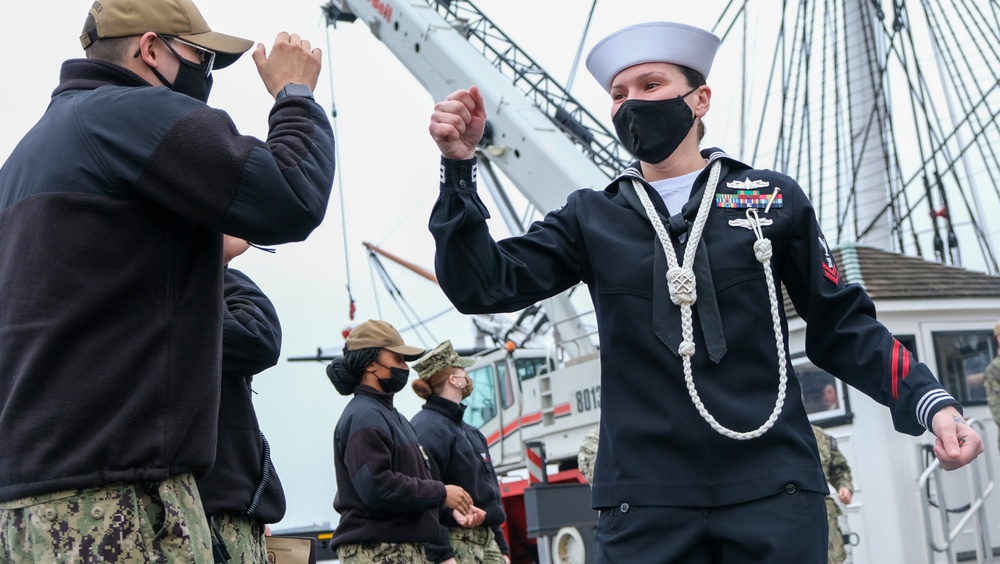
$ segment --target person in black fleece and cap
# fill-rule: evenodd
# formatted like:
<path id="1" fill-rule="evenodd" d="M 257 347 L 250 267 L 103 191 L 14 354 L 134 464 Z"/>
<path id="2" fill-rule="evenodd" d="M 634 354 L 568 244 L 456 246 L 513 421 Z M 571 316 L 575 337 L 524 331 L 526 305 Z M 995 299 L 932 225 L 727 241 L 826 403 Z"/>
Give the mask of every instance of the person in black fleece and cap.
<path id="1" fill-rule="evenodd" d="M 393 406 L 393 395 L 406 385 L 410 373 L 406 361 L 415 359 L 424 353 L 423 349 L 406 345 L 396 329 L 386 321 L 368 320 L 352 330 L 346 339 L 343 356 L 335 359 L 327 368 L 328 377 L 341 395 L 354 395 L 340 416 L 334 435 L 334 461 L 337 483 L 334 507 L 341 516 L 331 543 L 342 564 L 383 563 L 428 563 L 423 544 L 438 539 L 438 508 L 447 507 L 464 516 L 471 512 L 472 499 L 461 486 L 443 484 L 431 476 L 428 460 L 410 423 Z"/>

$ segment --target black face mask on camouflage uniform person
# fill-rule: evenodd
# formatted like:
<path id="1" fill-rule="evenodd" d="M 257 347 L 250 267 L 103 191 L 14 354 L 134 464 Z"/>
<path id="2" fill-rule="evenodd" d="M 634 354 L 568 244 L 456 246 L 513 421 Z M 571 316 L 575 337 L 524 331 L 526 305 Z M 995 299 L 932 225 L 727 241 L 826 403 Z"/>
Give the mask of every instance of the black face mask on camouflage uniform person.
<path id="1" fill-rule="evenodd" d="M 160 35 L 160 39 L 181 63 L 174 81 L 168 81 L 156 68 L 150 67 L 155 76 L 166 86 L 176 92 L 187 95 L 197 100 L 207 103 L 214 81 L 211 73 L 214 60 L 214 52 L 191 45 L 192 47 L 209 54 L 209 58 L 201 63 L 195 63 L 184 58 L 170 45 L 170 41 L 176 39 Z"/>
<path id="2" fill-rule="evenodd" d="M 202 65 L 195 65 L 181 58 L 182 64 L 179 68 L 177 76 L 173 84 L 165 80 L 155 69 L 151 69 L 164 84 L 172 90 L 189 96 L 197 100 L 207 103 L 213 84 L 213 79 L 211 75 L 206 76 L 196 68 Z"/>
<path id="3" fill-rule="evenodd" d="M 687 135 L 695 121 L 693 113 L 684 98 L 699 89 L 696 87 L 679 97 L 662 100 L 628 100 L 621 105 L 612 120 L 619 140 L 628 151 L 641 161 L 655 164 L 663 161 L 673 153 Z"/>

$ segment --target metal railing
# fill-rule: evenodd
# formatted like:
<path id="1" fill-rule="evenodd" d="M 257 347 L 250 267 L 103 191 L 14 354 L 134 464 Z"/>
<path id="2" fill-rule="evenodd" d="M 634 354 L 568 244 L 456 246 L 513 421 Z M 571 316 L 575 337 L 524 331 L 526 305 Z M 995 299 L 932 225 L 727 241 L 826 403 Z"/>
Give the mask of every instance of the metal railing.
<path id="1" fill-rule="evenodd" d="M 956 560 L 954 545 L 957 538 L 971 524 L 975 527 L 976 545 L 976 561 L 980 563 L 993 562 L 992 548 L 986 510 L 985 501 L 992 492 L 995 484 L 992 462 L 989 453 L 984 453 L 962 470 L 965 477 L 970 502 L 959 510 L 947 509 L 946 489 L 942 477 L 944 471 L 936 458 L 930 463 L 921 475 L 918 481 L 921 497 L 921 506 L 928 545 L 929 562 L 935 562 L 934 553 L 945 553 L 948 564 L 954 564 Z M 976 429 L 981 438 L 986 436 L 985 428 L 979 420 L 973 418 L 968 420 L 968 424 Z M 962 513 L 955 525 L 950 525 L 950 514 Z M 935 530 L 933 523 L 936 512 L 940 530 Z"/>

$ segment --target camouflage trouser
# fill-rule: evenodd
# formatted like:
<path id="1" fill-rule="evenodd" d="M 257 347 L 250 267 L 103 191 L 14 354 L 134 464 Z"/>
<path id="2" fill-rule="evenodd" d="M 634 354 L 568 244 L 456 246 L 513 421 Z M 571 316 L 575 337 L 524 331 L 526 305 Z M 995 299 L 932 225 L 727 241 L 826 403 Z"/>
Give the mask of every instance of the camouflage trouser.
<path id="1" fill-rule="evenodd" d="M 495 536 L 492 530 L 486 527 L 467 528 L 461 527 L 450 527 L 449 532 L 449 539 L 455 553 L 455 559 L 458 564 L 505 564 L 503 556 L 498 545 L 495 540 Z"/>
<path id="2" fill-rule="evenodd" d="M 422 544 L 409 543 L 405 544 L 381 543 L 363 543 L 359 544 L 346 544 L 338 546 L 336 550 L 340 564 L 430 564 Z"/>
<path id="3" fill-rule="evenodd" d="M 593 482 L 594 469 L 599 442 L 599 427 L 595 427 L 586 434 L 579 448 L 577 460 L 579 469 L 589 484 Z"/>
<path id="4" fill-rule="evenodd" d="M 159 483 L 141 484 L 114 484 L 98 488 L 57 492 L 0 503 L 0 561 L 7 563 L 103 563 L 107 562 L 136 563 L 158 562 L 169 564 L 213 563 L 209 528 L 194 479 L 191 474 L 183 474 Z"/>
<path id="5" fill-rule="evenodd" d="M 839 524 L 840 509 L 829 495 L 826 499 L 829 537 L 828 550 L 829 554 L 828 559 L 829 564 L 842 564 L 846 559 L 846 552 L 842 533 Z"/>
<path id="6" fill-rule="evenodd" d="M 230 558 L 227 564 L 268 564 L 263 526 L 255 520 L 227 513 L 218 513 L 211 517 L 210 523 L 219 536 Z"/>

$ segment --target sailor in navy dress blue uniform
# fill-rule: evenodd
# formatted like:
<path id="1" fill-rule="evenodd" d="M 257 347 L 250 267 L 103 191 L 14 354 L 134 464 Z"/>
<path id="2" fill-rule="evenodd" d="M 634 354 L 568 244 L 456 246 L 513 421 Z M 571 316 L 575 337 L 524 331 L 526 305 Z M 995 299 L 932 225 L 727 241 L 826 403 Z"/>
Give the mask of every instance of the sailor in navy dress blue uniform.
<path id="1" fill-rule="evenodd" d="M 806 351 L 812 362 L 888 407 L 896 430 L 915 436 L 932 429 L 938 437 L 935 451 L 945 468 L 962 467 L 982 452 L 981 439 L 962 419 L 960 406 L 875 317 L 874 305 L 861 286 L 842 281 L 808 198 L 792 178 L 774 171 L 754 169 L 716 149 L 698 150 L 711 95 L 705 79 L 720 40 L 711 33 L 681 24 L 659 22 L 628 27 L 598 42 L 588 58 L 588 68 L 611 95 L 618 139 L 640 159 L 601 191 L 585 189 L 571 193 L 565 205 L 531 226 L 526 234 L 494 242 L 487 229 L 487 210 L 476 193 L 475 148 L 486 122 L 485 102 L 477 87 L 457 91 L 436 105 L 429 129 L 442 152 L 440 193 L 428 225 L 437 242 L 436 271 L 442 288 L 460 311 L 467 313 L 517 311 L 584 281 L 588 286 L 598 321 L 602 377 L 602 415 L 592 501 L 601 512 L 597 533 L 599 562 L 826 562 L 827 531 L 823 496 L 826 490 L 816 445 L 789 357 L 782 287 L 807 325 Z"/>

